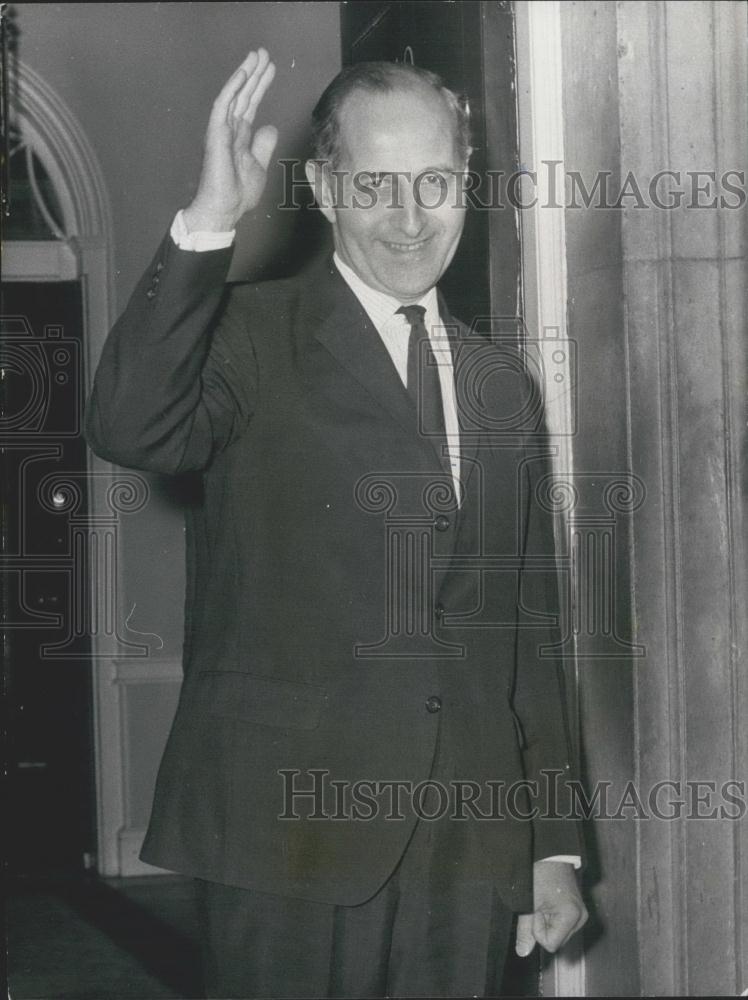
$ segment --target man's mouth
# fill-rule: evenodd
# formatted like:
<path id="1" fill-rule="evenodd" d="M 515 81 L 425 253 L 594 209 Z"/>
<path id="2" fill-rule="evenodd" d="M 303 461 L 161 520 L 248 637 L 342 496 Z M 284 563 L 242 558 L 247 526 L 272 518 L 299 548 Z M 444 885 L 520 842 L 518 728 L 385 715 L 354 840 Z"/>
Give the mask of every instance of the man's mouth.
<path id="1" fill-rule="evenodd" d="M 403 243 L 384 241 L 384 245 L 392 252 L 404 254 L 415 253 L 425 248 L 429 242 L 429 238 L 424 239 L 416 242 Z"/>

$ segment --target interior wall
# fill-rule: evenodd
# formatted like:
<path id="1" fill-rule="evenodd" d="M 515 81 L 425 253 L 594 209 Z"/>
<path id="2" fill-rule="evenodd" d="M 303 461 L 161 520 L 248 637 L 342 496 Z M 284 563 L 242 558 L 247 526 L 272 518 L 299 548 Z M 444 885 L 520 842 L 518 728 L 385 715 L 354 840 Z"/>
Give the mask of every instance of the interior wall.
<path id="1" fill-rule="evenodd" d="M 224 81 L 252 47 L 265 46 L 277 64 L 277 76 L 263 104 L 259 120 L 279 127 L 278 160 L 304 157 L 311 106 L 340 66 L 339 12 L 337 3 L 21 3 L 15 5 L 19 58 L 44 78 L 77 117 L 99 160 L 110 199 L 113 222 L 113 313 L 119 314 L 179 208 L 190 202 L 198 179 L 204 131 L 211 105 Z M 118 847 L 107 845 L 101 864 L 107 874 L 139 872 L 136 856 L 148 812 L 155 771 L 177 698 L 182 637 L 184 587 L 183 492 L 170 481 L 147 475 L 149 494 L 146 506 L 122 519 L 117 617 L 121 637 L 148 645 L 148 657 L 137 665 L 96 663 L 101 678 L 111 676 L 121 703 L 121 733 L 101 733 L 103 740 L 121 740 L 122 774 L 103 776 L 111 788 L 121 787 L 122 802 L 112 806 L 122 821 Z M 279 166 L 271 173 L 263 204 L 240 227 L 231 277 L 255 279 L 292 272 L 315 246 L 318 232 L 307 216 L 306 227 L 299 231 L 299 214 L 280 208 L 286 188 Z"/>

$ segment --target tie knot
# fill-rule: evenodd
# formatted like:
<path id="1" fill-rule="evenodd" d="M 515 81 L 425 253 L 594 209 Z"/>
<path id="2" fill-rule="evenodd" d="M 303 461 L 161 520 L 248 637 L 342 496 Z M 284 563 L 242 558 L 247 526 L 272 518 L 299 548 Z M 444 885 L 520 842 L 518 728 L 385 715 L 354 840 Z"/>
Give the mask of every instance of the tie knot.
<path id="1" fill-rule="evenodd" d="M 402 314 L 410 325 L 411 329 L 424 327 L 425 307 L 418 305 L 405 305 L 396 310 L 396 314 Z"/>

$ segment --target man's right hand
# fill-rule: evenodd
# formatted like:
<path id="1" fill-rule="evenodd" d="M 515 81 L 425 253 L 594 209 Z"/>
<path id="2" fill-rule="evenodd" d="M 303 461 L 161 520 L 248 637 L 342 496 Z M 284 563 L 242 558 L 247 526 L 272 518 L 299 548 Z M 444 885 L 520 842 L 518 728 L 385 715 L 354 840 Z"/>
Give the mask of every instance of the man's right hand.
<path id="1" fill-rule="evenodd" d="M 251 52 L 225 85 L 213 105 L 206 134 L 203 166 L 197 193 L 192 203 L 184 210 L 183 218 L 188 231 L 226 231 L 234 229 L 243 214 L 258 205 L 266 184 L 268 167 L 277 142 L 278 132 L 273 126 L 265 125 L 252 134 L 252 126 L 258 107 L 275 74 L 275 67 L 264 48 Z"/>

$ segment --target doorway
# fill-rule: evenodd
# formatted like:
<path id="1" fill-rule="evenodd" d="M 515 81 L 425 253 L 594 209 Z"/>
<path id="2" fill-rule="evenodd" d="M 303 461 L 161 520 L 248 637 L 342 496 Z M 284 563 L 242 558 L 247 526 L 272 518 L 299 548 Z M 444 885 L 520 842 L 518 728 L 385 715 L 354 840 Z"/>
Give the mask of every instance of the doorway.
<path id="1" fill-rule="evenodd" d="M 76 564 L 77 525 L 87 512 L 85 444 L 80 434 L 83 396 L 83 318 L 81 281 L 2 283 L 2 493 L 4 521 L 1 539 L 4 575 L 5 684 L 8 740 L 9 824 L 8 865 L 15 876 L 71 876 L 92 867 L 95 855 L 94 788 L 89 636 L 82 626 L 88 604 L 87 579 Z"/>
<path id="2" fill-rule="evenodd" d="M 3 574 L 2 596 L 9 809 L 8 872 L 26 877 L 77 878 L 96 867 L 98 835 L 94 665 L 96 658 L 90 620 L 92 601 L 87 533 L 100 501 L 89 493 L 90 474 L 81 428 L 87 373 L 109 325 L 109 211 L 98 164 L 78 123 L 51 87 L 16 57 L 9 20 L 4 25 L 9 38 L 4 80 L 9 98 L 3 125 L 7 143 L 3 230 L 3 281 L 0 293 L 2 380 L 0 411 L 3 516 L 0 552 Z"/>
<path id="3" fill-rule="evenodd" d="M 370 2 L 341 4 L 341 37 L 343 66 L 359 61 L 381 60 L 408 62 L 437 73 L 447 87 L 467 99 L 470 111 L 473 152 L 470 161 L 471 172 L 480 179 L 489 176 L 501 184 L 518 170 L 518 151 L 514 43 L 514 13 L 510 2 L 477 2 L 444 3 L 439 0 L 422 0 L 406 3 Z M 484 182 L 469 200 L 465 230 L 455 258 L 440 283 L 453 314 L 469 326 L 488 319 L 512 325 L 520 313 L 521 270 L 518 220 L 513 207 L 486 209 L 498 191 Z"/>

